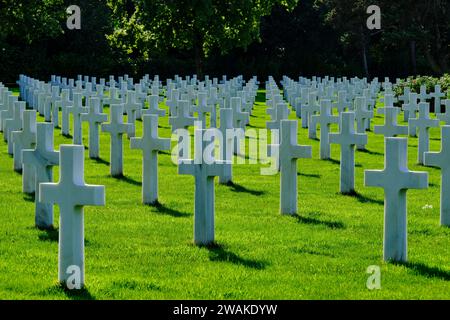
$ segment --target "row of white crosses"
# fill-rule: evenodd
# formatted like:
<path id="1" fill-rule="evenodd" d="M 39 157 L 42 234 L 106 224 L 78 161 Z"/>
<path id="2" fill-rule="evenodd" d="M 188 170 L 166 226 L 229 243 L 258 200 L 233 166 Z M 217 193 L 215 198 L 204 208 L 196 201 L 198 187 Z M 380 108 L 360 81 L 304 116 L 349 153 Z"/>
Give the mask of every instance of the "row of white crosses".
<path id="1" fill-rule="evenodd" d="M 110 104 L 110 110 L 111 116 L 110 123 L 103 123 L 106 119 L 106 115 L 99 113 L 99 97 L 89 97 L 89 113 L 82 112 L 81 95 L 81 85 L 77 91 L 72 94 L 75 103 L 68 108 L 76 108 L 81 120 L 88 121 L 90 125 L 90 146 L 98 141 L 98 125 L 101 124 L 102 130 L 111 134 L 111 176 L 123 176 L 123 155 L 122 138 L 125 133 L 131 138 L 131 148 L 143 150 L 143 176 L 142 201 L 146 204 L 155 204 L 158 200 L 157 167 L 157 152 L 170 149 L 170 140 L 157 138 L 158 116 L 164 116 L 165 110 L 157 108 L 160 98 L 156 95 L 148 97 L 149 108 L 140 110 L 143 116 L 144 134 L 142 138 L 133 138 L 131 132 L 135 123 L 123 123 L 124 108 L 130 107 L 132 103 L 136 109 L 134 98 L 122 104 Z M 194 92 L 195 96 L 175 101 L 174 116 L 169 119 L 174 130 L 178 128 L 186 128 L 193 125 L 195 118 L 191 117 L 189 113 L 196 111 L 201 124 L 200 128 L 204 128 L 205 113 L 208 111 L 205 100 L 219 102 L 221 108 L 221 129 L 232 128 L 236 126 L 244 128 L 248 120 L 248 113 L 241 112 L 242 101 L 249 103 L 247 99 L 253 95 L 253 102 L 250 98 L 251 107 L 256 96 L 255 79 L 246 85 L 243 91 L 238 90 L 243 87 L 236 82 L 232 88 L 239 97 L 235 97 L 225 93 L 222 105 L 219 98 L 214 101 L 213 97 L 208 97 L 202 92 Z M 231 161 L 222 167 L 227 168 L 218 174 L 222 183 L 231 182 Z M 231 148 L 229 143 L 223 154 L 229 154 Z M 229 106 L 224 100 L 230 99 Z M 196 103 L 192 100 L 198 100 L 197 105 L 190 105 Z M 131 116 L 130 108 L 126 113 Z M 91 150 L 98 150 L 94 146 Z M 96 137 L 91 137 L 92 132 Z M 245 91 L 245 95 L 239 93 Z M 128 91 L 127 98 L 130 96 Z"/>
<path id="2" fill-rule="evenodd" d="M 1 95 L 0 104 L 3 108 L 4 102 L 9 110 L 8 100 L 11 104 L 12 118 L 8 118 L 9 113 L 2 113 L 5 126 L 2 127 L 4 136 L 13 147 L 14 162 L 13 169 L 23 174 L 23 193 L 35 194 L 35 225 L 39 228 L 46 229 L 53 228 L 53 204 L 57 203 L 60 207 L 60 216 L 58 278 L 63 284 L 68 285 L 67 281 L 72 274 L 71 268 L 76 267 L 79 272 L 75 287 L 80 288 L 84 286 L 84 230 L 83 205 L 104 205 L 105 201 L 104 186 L 89 186 L 84 183 L 84 147 L 71 145 L 60 146 L 60 152 L 54 151 L 53 140 L 53 125 L 49 123 L 36 123 L 36 110 L 25 110 L 25 102 L 18 101 L 16 96 L 12 99 L 12 93 L 5 88 L 0 88 Z M 60 183 L 53 183 L 52 169 L 55 165 L 60 165 Z"/>
<path id="3" fill-rule="evenodd" d="M 406 199 L 406 190 L 412 188 L 423 189 L 428 187 L 428 178 L 427 173 L 409 171 L 407 167 L 407 138 L 394 138 L 399 135 L 406 135 L 415 136 L 419 133 L 418 163 L 442 168 L 441 209 L 441 224 L 448 226 L 450 221 L 450 164 L 449 151 L 446 146 L 450 138 L 450 126 L 442 126 L 442 149 L 439 153 L 429 151 L 429 129 L 440 125 L 439 120 L 447 122 L 449 112 L 450 100 L 445 100 L 441 103 L 446 107 L 444 113 L 440 113 L 441 99 L 443 95 L 440 91 L 440 87 L 436 87 L 435 94 L 427 95 L 423 86 L 420 94 L 412 93 L 407 91 L 399 98 L 405 103 L 405 95 L 410 94 L 407 103 L 402 109 L 409 112 L 405 116 L 408 122 L 408 126 L 401 126 L 397 124 L 397 116 L 401 110 L 393 106 L 395 99 L 389 81 L 384 81 L 383 86 L 385 107 L 378 110 L 379 114 L 385 114 L 385 126 L 375 126 L 374 130 L 376 134 L 383 134 L 386 138 L 386 148 L 385 155 L 386 168 L 382 171 L 366 171 L 365 182 L 366 186 L 376 186 L 385 188 L 385 213 L 384 260 L 407 261 Z M 329 158 L 329 143 L 341 143 L 341 173 L 340 192 L 345 193 L 354 191 L 354 145 L 362 149 L 367 142 L 367 135 L 363 133 L 367 127 L 363 124 L 365 115 L 358 115 L 358 109 L 367 97 L 355 97 L 355 113 L 346 111 L 339 109 L 340 98 L 338 93 L 338 110 L 340 114 L 340 134 L 329 133 L 330 124 L 335 123 L 337 117 L 333 116 L 331 111 L 331 100 L 321 100 L 320 115 L 314 115 L 305 122 L 310 126 L 321 125 L 320 159 L 325 159 Z M 430 96 L 434 98 L 436 111 L 438 119 L 430 119 L 429 105 L 426 101 Z M 311 112 L 310 106 L 315 102 L 307 101 L 306 106 L 307 111 L 300 114 L 304 116 Z M 273 92 L 268 91 L 268 103 L 275 100 Z M 360 134 L 354 132 L 355 114 L 356 114 L 357 131 L 364 131 Z M 270 88 L 279 92 L 278 88 L 269 80 Z M 285 202 L 286 194 L 280 194 L 280 203 Z M 365 114 L 371 112 L 368 116 L 373 118 L 373 111 L 364 110 Z M 314 138 L 314 131 L 309 131 L 309 137 Z M 303 94 L 307 94 L 307 89 L 303 88 Z M 280 106 L 284 104 L 278 99 Z M 273 111 L 268 111 L 271 116 Z M 284 156 L 280 152 L 280 158 Z"/>

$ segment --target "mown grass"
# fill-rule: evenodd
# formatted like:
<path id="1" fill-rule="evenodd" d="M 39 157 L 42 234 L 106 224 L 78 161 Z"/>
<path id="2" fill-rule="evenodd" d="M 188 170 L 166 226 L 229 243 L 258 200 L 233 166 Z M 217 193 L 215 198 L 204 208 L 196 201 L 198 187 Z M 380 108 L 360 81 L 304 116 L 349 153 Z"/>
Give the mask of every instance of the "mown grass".
<path id="1" fill-rule="evenodd" d="M 216 185 L 216 246 L 198 248 L 192 244 L 194 177 L 177 175 L 177 167 L 171 162 L 169 153 L 159 155 L 160 207 L 141 205 L 141 152 L 129 149 L 129 140 L 124 138 L 125 162 L 124 167 L 125 179 L 114 179 L 109 176 L 109 136 L 101 134 L 101 161 L 88 160 L 86 151 L 85 178 L 87 183 L 106 185 L 106 207 L 85 207 L 86 266 L 86 289 L 80 292 L 66 291 L 59 287 L 57 281 L 58 231 L 40 231 L 34 228 L 34 205 L 31 198 L 21 193 L 21 176 L 12 170 L 12 158 L 7 154 L 5 142 L 0 138 L 0 299 L 431 299 L 450 299 L 450 228 L 439 227 L 439 200 L 440 170 L 416 166 L 417 138 L 409 138 L 409 169 L 430 172 L 429 190 L 408 191 L 408 226 L 409 264 L 391 264 L 382 262 L 383 208 L 383 190 L 363 187 L 363 170 L 383 168 L 384 137 L 369 133 L 368 152 L 356 152 L 356 182 L 357 194 L 353 196 L 339 195 L 339 146 L 332 146 L 332 161 L 318 161 L 319 142 L 307 139 L 307 130 L 299 129 L 299 143 L 313 146 L 313 159 L 298 160 L 299 189 L 299 214 L 293 217 L 279 215 L 279 176 L 260 176 L 260 165 L 235 165 L 233 186 Z M 260 91 L 250 124 L 255 128 L 264 128 L 267 120 L 264 92 Z M 381 266 L 383 289 L 371 291 L 366 288 L 367 268 L 371 265 Z M 431 150 L 440 150 L 439 129 L 431 129 Z M 171 137 L 167 117 L 160 120 L 160 136 Z M 55 130 L 55 145 L 72 142 Z M 137 121 L 137 131 L 140 136 L 142 123 Z M 84 126 L 84 140 L 87 145 L 87 127 Z M 384 120 L 378 115 L 374 122 L 380 124 Z M 55 221 L 58 222 L 58 209 L 55 207 Z M 422 209 L 426 204 L 433 205 L 432 209 Z"/>

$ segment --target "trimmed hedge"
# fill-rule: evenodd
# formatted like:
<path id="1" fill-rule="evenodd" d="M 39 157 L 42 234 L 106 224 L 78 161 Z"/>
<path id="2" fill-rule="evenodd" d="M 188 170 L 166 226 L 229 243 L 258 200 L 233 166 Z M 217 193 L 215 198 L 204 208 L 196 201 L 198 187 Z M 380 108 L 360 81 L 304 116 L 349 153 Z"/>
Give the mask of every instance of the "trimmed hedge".
<path id="1" fill-rule="evenodd" d="M 440 78 L 428 76 L 424 76 L 410 77 L 401 81 L 399 85 L 394 85 L 394 92 L 398 95 L 403 94 L 404 88 L 409 87 L 413 93 L 414 92 L 419 93 L 421 85 L 426 85 L 427 89 L 427 92 L 434 92 L 435 85 L 440 85 L 442 92 L 447 92 L 447 97 L 450 98 L 450 74 L 445 74 Z"/>

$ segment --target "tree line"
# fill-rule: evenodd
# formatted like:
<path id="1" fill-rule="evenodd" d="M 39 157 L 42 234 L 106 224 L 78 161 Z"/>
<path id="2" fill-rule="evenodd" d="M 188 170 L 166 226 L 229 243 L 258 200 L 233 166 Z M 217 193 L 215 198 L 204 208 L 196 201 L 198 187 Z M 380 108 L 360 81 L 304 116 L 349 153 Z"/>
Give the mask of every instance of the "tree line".
<path id="1" fill-rule="evenodd" d="M 449 72 L 450 42 L 450 2 L 446 0 L 391 1 L 341 0 L 73 0 L 0 0 L 0 81 L 12 83 L 17 79 L 19 73 L 25 73 L 34 77 L 46 79 L 52 74 L 74 77 L 79 74 L 105 77 L 111 74 L 128 74 L 139 78 L 144 73 L 159 74 L 162 78 L 190 74 L 219 76 L 223 74 L 251 76 L 256 75 L 264 80 L 269 74 L 279 79 L 283 75 L 296 76 L 328 75 L 332 76 L 403 77 L 420 74 L 439 75 Z M 66 26 L 66 8 L 74 4 L 81 8 L 81 30 L 69 30 Z M 381 30 L 369 30 L 366 25 L 368 17 L 366 10 L 371 5 L 378 5 L 381 10 Z"/>

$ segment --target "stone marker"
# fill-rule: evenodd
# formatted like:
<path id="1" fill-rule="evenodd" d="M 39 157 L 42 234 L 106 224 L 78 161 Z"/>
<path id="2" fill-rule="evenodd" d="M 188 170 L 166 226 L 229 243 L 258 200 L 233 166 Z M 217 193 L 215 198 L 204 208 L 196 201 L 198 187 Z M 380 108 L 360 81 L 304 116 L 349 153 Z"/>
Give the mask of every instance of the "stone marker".
<path id="1" fill-rule="evenodd" d="M 123 144 L 122 142 L 123 134 L 128 133 L 131 129 L 131 125 L 123 123 L 123 105 L 110 105 L 110 123 L 103 123 L 101 126 L 103 132 L 108 132 L 110 135 L 110 173 L 112 177 L 123 177 Z"/>
<path id="2" fill-rule="evenodd" d="M 372 187 L 379 187 L 384 189 L 385 198 L 384 221 L 384 261 L 407 262 L 407 201 L 406 194 L 408 189 L 426 189 L 428 186 L 428 173 L 409 171 L 408 167 L 407 150 L 407 138 L 385 138 L 385 168 L 382 170 L 365 170 L 365 186 Z"/>
<path id="3" fill-rule="evenodd" d="M 446 125 L 450 125 L 450 99 L 447 99 L 442 102 L 445 107 L 444 113 L 439 113 L 437 114 L 437 118 L 441 121 L 443 121 Z"/>
<path id="4" fill-rule="evenodd" d="M 143 173 L 142 196 L 143 204 L 148 204 L 152 205 L 158 203 L 158 151 L 170 150 L 171 139 L 163 139 L 158 137 L 158 115 L 143 115 L 143 134 L 142 138 L 131 138 L 130 145 L 131 143 L 131 149 L 139 149 L 143 151 Z"/>
<path id="5" fill-rule="evenodd" d="M 96 97 L 92 97 L 90 100 L 89 109 L 88 113 L 81 114 L 81 122 L 88 122 L 89 128 L 89 136 L 88 140 L 89 146 L 89 158 L 94 159 L 98 159 L 100 156 L 100 152 L 99 148 L 100 144 L 99 137 L 99 126 L 108 120 L 108 115 L 100 112 L 100 99 Z"/>
<path id="6" fill-rule="evenodd" d="M 53 181 L 53 166 L 57 166 L 59 163 L 59 152 L 54 151 L 54 129 L 52 123 L 37 123 L 36 128 L 36 144 L 34 150 L 26 149 L 22 151 L 23 164 L 28 165 L 33 167 L 35 174 L 35 223 L 37 228 L 44 229 L 49 229 L 53 228 L 53 206 L 40 201 L 39 192 L 39 184 Z"/>
<path id="7" fill-rule="evenodd" d="M 447 95 L 441 92 L 441 86 L 439 85 L 435 85 L 435 87 L 434 92 L 429 94 L 430 99 L 431 98 L 434 98 L 434 113 L 436 114 L 441 113 L 441 99 L 445 97 Z"/>
<path id="8" fill-rule="evenodd" d="M 70 100 L 70 91 L 67 89 L 63 89 L 61 93 L 61 108 L 62 112 L 61 127 L 61 134 L 64 136 L 69 136 L 70 134 L 70 120 L 69 122 L 70 116 L 70 109 L 73 105 L 73 101 Z"/>
<path id="9" fill-rule="evenodd" d="M 400 111 L 400 109 L 396 107 L 386 107 L 382 109 L 385 116 L 385 126 L 374 126 L 374 134 L 382 134 L 386 137 L 394 137 L 398 135 L 408 135 L 408 126 L 401 126 L 397 124 L 397 117 Z"/>
<path id="10" fill-rule="evenodd" d="M 141 104 L 138 103 L 136 99 L 136 92 L 128 90 L 126 94 L 126 100 L 124 104 L 124 110 L 127 116 L 127 123 L 131 125 L 128 134 L 127 134 L 129 138 L 131 138 L 135 136 L 135 132 L 136 130 L 135 125 L 137 116 L 137 112 L 141 109 Z"/>
<path id="11" fill-rule="evenodd" d="M 159 117 L 164 117 L 166 112 L 164 109 L 160 109 L 159 106 L 159 96 L 155 95 L 152 95 L 147 97 L 147 100 L 149 108 L 147 109 L 142 110 L 142 115 L 156 115 Z"/>
<path id="12" fill-rule="evenodd" d="M 289 116 L 289 111 L 288 107 L 286 103 L 279 103 L 275 108 L 276 111 L 274 116 L 271 121 L 267 122 L 266 125 L 268 129 L 273 130 L 280 130 L 281 122 L 283 120 L 287 120 Z"/>
<path id="13" fill-rule="evenodd" d="M 312 158 L 312 146 L 299 146 L 297 140 L 298 122 L 295 120 L 281 120 L 281 139 L 279 147 L 280 180 L 280 214 L 293 215 L 297 213 L 298 206 L 297 199 L 298 195 L 297 188 L 297 159 L 304 158 Z"/>
<path id="14" fill-rule="evenodd" d="M 194 244 L 202 246 L 214 244 L 214 202 L 214 177 L 222 174 L 224 162 L 215 160 L 212 155 L 208 155 L 209 160 L 204 158 L 204 151 L 213 141 L 208 143 L 203 138 L 208 131 L 213 129 L 195 129 L 195 160 L 185 159 L 181 159 L 179 163 L 179 174 L 192 175 L 195 177 L 195 194 L 194 217 Z"/>
<path id="15" fill-rule="evenodd" d="M 330 159 L 331 154 L 330 151 L 329 135 L 330 131 L 330 125 L 339 122 L 339 116 L 332 116 L 332 107 L 331 100 L 321 100 L 320 113 L 319 115 L 315 115 L 311 117 L 311 125 L 314 126 L 320 125 L 320 154 L 319 158 L 323 160 Z"/>
<path id="16" fill-rule="evenodd" d="M 407 123 L 408 119 L 415 118 L 416 118 L 416 114 L 418 110 L 418 94 L 416 93 L 410 93 L 409 96 L 408 103 L 404 104 L 403 103 L 402 110 L 404 111 L 404 115 L 408 115 L 408 118 L 405 117 Z M 410 131 L 410 135 L 413 134 L 412 137 L 416 137 L 416 133 L 411 133 Z"/>
<path id="17" fill-rule="evenodd" d="M 40 186 L 40 201 L 49 205 L 57 204 L 60 208 L 59 238 L 58 259 L 58 278 L 61 283 L 68 286 L 74 267 L 78 268 L 79 272 L 79 287 L 75 289 L 80 289 L 84 286 L 85 280 L 84 243 L 84 211 L 83 207 L 87 205 L 100 206 L 105 206 L 105 190 L 104 186 L 87 185 L 84 181 L 84 147 L 79 145 L 60 145 L 60 179 L 59 183 L 42 183 Z"/>
<path id="18" fill-rule="evenodd" d="M 435 127 L 440 127 L 440 121 L 436 119 L 431 119 L 429 113 L 429 103 L 419 103 L 419 114 L 418 118 L 413 119 L 409 119 L 409 130 L 414 132 L 419 131 L 418 152 L 418 164 L 424 164 L 424 153 L 429 151 L 429 129 Z"/>
<path id="19" fill-rule="evenodd" d="M 169 124 L 170 124 L 172 128 L 172 132 L 173 132 L 178 129 L 185 129 L 189 127 L 194 125 L 195 118 L 190 116 L 189 113 L 190 111 L 189 102 L 184 100 L 180 100 L 182 101 L 178 101 L 178 105 L 176 114 L 171 117 L 169 117 Z"/>
<path id="20" fill-rule="evenodd" d="M 14 153 L 13 151 L 14 156 L 13 167 L 15 172 L 22 172 L 23 167 L 22 160 L 22 150 L 27 149 L 32 149 L 36 142 L 36 111 L 32 110 L 33 111 L 23 111 L 22 118 L 22 125 L 20 130 L 15 131 L 11 132 L 11 139 L 13 143 Z M 34 190 L 34 184 L 32 188 Z M 29 166 L 26 167 L 29 168 Z"/>
<path id="21" fill-rule="evenodd" d="M 355 192 L 355 145 L 366 145 L 368 141 L 367 134 L 363 134 L 355 133 L 355 116 L 354 112 L 343 112 L 340 116 L 340 133 L 330 133 L 329 136 L 330 143 L 334 144 L 338 144 L 341 146 L 340 169 L 340 192 L 344 194 Z"/>
<path id="22" fill-rule="evenodd" d="M 73 143 L 76 144 L 81 145 L 83 144 L 82 137 L 82 131 L 81 114 L 87 113 L 88 112 L 88 108 L 84 107 L 82 104 L 82 95 L 79 93 L 74 93 L 73 96 L 73 105 L 69 107 L 67 107 L 69 113 L 72 113 L 73 119 Z"/>
<path id="23" fill-rule="evenodd" d="M 355 98 L 355 108 L 354 106 L 355 111 L 356 129 L 356 133 L 363 134 L 366 132 L 367 128 L 368 127 L 370 131 L 370 121 L 374 116 L 374 112 L 367 109 L 367 102 L 366 97 L 361 96 Z M 365 150 L 365 145 L 358 145 L 356 146 L 357 150 Z"/>
<path id="24" fill-rule="evenodd" d="M 191 111 L 196 112 L 198 116 L 198 121 L 200 121 L 202 126 L 202 128 L 206 128 L 206 116 L 208 113 L 212 113 L 213 111 L 211 106 L 207 105 L 207 93 L 205 92 L 199 92 L 198 95 L 198 104 L 197 106 L 193 106 Z"/>
<path id="25" fill-rule="evenodd" d="M 442 144 L 440 152 L 426 152 L 424 156 L 424 164 L 427 166 L 432 166 L 437 167 L 441 169 L 441 188 L 440 203 L 441 201 L 440 210 L 440 223 L 442 226 L 446 226 L 450 227 L 450 126 L 444 126 L 441 128 L 442 136 Z"/>
<path id="26" fill-rule="evenodd" d="M 13 155 L 14 150 L 14 146 L 12 138 L 12 132 L 21 130 L 23 121 L 22 122 L 23 117 L 23 113 L 26 108 L 26 102 L 21 101 L 19 102 L 15 102 L 12 118 L 5 121 L 5 125 L 4 134 L 8 136 L 7 140 L 8 144 L 8 153 L 9 155 Z"/>
<path id="27" fill-rule="evenodd" d="M 409 112 L 407 109 L 403 109 L 404 106 L 408 104 L 409 104 L 410 99 L 411 89 L 408 87 L 404 87 L 403 94 L 398 97 L 398 98 L 401 103 L 402 108 L 404 111 L 404 122 L 408 122 L 408 120 L 410 117 Z"/>
<path id="28" fill-rule="evenodd" d="M 229 135 L 227 135 L 227 130 L 233 129 L 233 112 L 231 108 L 223 108 L 219 110 L 220 114 L 220 126 L 219 130 L 222 134 L 222 139 L 224 140 L 220 144 L 220 160 L 224 161 L 224 166 L 223 173 L 219 177 L 219 184 L 227 184 L 232 182 L 232 167 L 233 147 L 233 143 L 234 139 Z"/>

